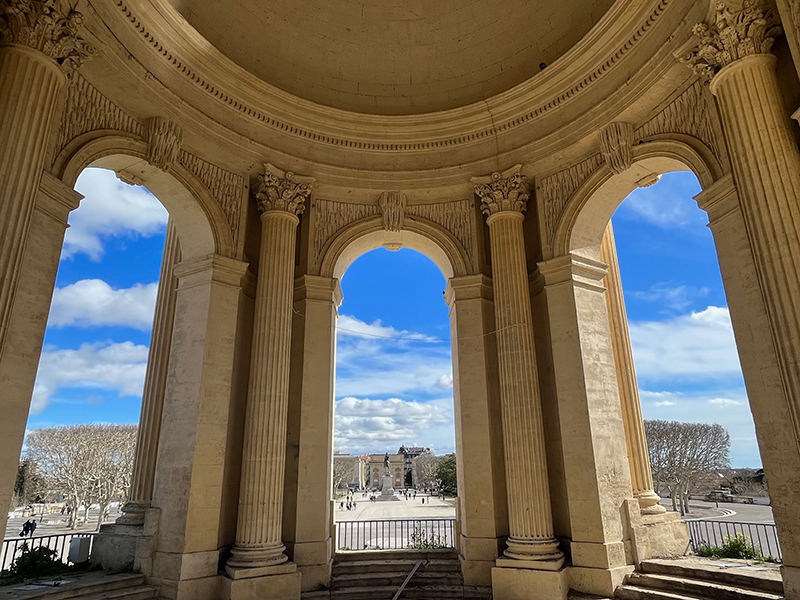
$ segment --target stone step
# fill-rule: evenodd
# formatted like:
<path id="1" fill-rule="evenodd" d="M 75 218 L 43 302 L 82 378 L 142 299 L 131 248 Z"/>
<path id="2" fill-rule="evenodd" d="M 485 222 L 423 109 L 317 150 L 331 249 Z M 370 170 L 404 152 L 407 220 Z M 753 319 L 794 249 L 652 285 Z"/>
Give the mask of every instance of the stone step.
<path id="1" fill-rule="evenodd" d="M 694 598 L 709 598 L 715 600 L 780 600 L 781 596 L 759 590 L 728 585 L 719 582 L 649 573 L 635 573 L 626 577 L 624 585 L 675 593 Z"/>
<path id="2" fill-rule="evenodd" d="M 364 587 L 399 586 L 406 578 L 409 571 L 404 572 L 393 570 L 392 571 L 356 574 L 338 575 L 333 578 L 331 587 L 335 590 L 351 587 Z M 458 586 L 462 585 L 462 577 L 460 573 L 447 573 L 427 572 L 419 569 L 409 583 L 409 586 L 430 585 L 445 585 Z"/>
<path id="3" fill-rule="evenodd" d="M 157 588 L 148 586 L 140 586 L 129 589 L 123 589 L 101 592 L 89 595 L 82 595 L 75 598 L 78 600 L 149 600 L 157 597 Z"/>
<path id="4" fill-rule="evenodd" d="M 352 561 L 345 563 L 334 563 L 332 571 L 334 578 L 340 575 L 385 572 L 409 573 L 419 559 L 409 559 L 407 560 L 376 560 Z M 450 573 L 461 573 L 461 563 L 457 561 L 430 559 L 427 564 L 420 566 L 427 572 Z"/>
<path id="5" fill-rule="evenodd" d="M 692 557 L 684 559 L 655 559 L 642 562 L 639 569 L 641 573 L 672 576 L 687 579 L 718 583 L 724 585 L 761 591 L 779 596 L 783 594 L 783 585 L 778 568 L 767 569 L 760 567 L 755 567 L 746 561 L 729 559 L 716 561 Z M 753 572 L 746 572 L 752 568 Z"/>
<path id="6" fill-rule="evenodd" d="M 649 588 L 644 588 L 626 584 L 617 588 L 614 595 L 615 599 L 624 600 L 698 600 L 692 596 L 688 596 Z"/>
<path id="7" fill-rule="evenodd" d="M 475 591 L 468 592 L 461 586 L 433 586 L 407 587 L 400 596 L 404 600 L 414 599 L 419 600 L 444 600 L 469 598 L 477 600 L 487 600 L 491 599 L 491 593 L 487 594 L 482 591 L 479 596 Z M 398 590 L 399 586 L 382 586 L 380 587 L 362 587 L 331 591 L 331 600 L 390 600 Z"/>
<path id="8" fill-rule="evenodd" d="M 4 600 L 7 597 L 16 600 L 68 600 L 96 596 L 100 598 L 113 597 L 108 595 L 118 590 L 127 591 L 138 588 L 144 584 L 144 576 L 140 574 L 125 574 L 109 575 L 102 573 L 88 573 L 76 577 L 72 579 L 66 578 L 67 582 L 55 587 L 45 587 L 23 591 L 15 589 L 19 586 L 9 586 L 0 593 L 0 600 Z"/>

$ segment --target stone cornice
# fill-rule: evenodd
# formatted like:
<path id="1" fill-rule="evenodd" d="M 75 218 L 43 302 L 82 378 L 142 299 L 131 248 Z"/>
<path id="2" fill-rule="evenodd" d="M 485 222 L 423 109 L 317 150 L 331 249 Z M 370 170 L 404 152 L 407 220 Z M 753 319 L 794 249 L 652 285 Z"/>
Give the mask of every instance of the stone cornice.
<path id="1" fill-rule="evenodd" d="M 263 123 L 272 129 L 310 142 L 364 151 L 393 152 L 416 152 L 450 148 L 479 143 L 498 135 L 502 135 L 547 115 L 581 95 L 605 78 L 656 26 L 671 4 L 680 4 L 680 0 L 638 0 L 634 2 L 618 2 L 583 40 L 547 69 L 527 82 L 483 102 L 448 111 L 423 115 L 392 117 L 351 113 L 318 105 L 290 95 L 262 81 L 231 63 L 219 53 L 203 44 L 202 61 L 192 59 L 203 40 L 194 32 L 185 32 L 186 26 L 179 14 L 163 0 L 131 5 L 125 0 L 116 0 L 115 7 L 119 14 L 166 67 L 192 87 L 199 88 L 216 101 L 245 117 Z"/>
<path id="2" fill-rule="evenodd" d="M 779 18 L 773 9 L 765 10 L 763 6 L 763 0 L 744 0 L 742 10 L 734 11 L 721 1 L 717 3 L 715 10 L 715 22 L 711 25 L 701 22 L 694 25 L 693 32 L 700 42 L 681 59 L 696 73 L 709 81 L 718 71 L 743 57 L 758 54 L 766 54 L 770 52 L 776 37 L 782 33 Z"/>
<path id="3" fill-rule="evenodd" d="M 0 0 L 0 45 L 11 44 L 20 44 L 39 51 L 51 58 L 67 70 L 78 68 L 88 59 L 97 53 L 96 48 L 79 35 L 79 29 L 83 21 L 83 15 L 63 0 Z"/>

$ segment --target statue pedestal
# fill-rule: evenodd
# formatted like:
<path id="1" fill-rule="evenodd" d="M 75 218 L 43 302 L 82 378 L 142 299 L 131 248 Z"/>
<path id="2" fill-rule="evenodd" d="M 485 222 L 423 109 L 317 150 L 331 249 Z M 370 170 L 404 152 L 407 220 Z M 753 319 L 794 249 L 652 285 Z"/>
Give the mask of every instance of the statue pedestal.
<path id="1" fill-rule="evenodd" d="M 377 499 L 381 501 L 392 500 L 400 500 L 396 497 L 393 485 L 393 479 L 391 475 L 385 474 L 382 478 L 382 482 L 381 493 Z"/>

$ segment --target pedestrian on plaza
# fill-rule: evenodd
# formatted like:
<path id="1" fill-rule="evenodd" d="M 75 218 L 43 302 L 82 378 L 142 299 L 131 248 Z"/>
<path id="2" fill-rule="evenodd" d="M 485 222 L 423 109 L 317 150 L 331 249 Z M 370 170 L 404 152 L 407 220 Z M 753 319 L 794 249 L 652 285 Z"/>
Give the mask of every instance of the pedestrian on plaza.
<path id="1" fill-rule="evenodd" d="M 424 504 L 425 504 L 425 499 L 423 496 L 421 499 L 421 503 Z"/>
<path id="2" fill-rule="evenodd" d="M 34 519 L 31 524 L 30 529 L 30 535 L 32 538 L 34 534 L 37 526 L 37 523 L 35 519 Z"/>
<path id="3" fill-rule="evenodd" d="M 28 520 L 22 525 L 21 537 L 26 537 L 30 531 L 30 520 Z"/>

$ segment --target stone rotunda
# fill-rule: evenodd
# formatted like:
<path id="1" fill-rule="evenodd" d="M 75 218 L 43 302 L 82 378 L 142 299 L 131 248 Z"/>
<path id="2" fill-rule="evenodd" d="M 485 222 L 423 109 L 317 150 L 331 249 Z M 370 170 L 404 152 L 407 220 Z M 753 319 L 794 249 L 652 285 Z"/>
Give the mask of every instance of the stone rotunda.
<path id="1" fill-rule="evenodd" d="M 445 274 L 452 327 L 459 480 L 457 546 L 465 585 L 491 586 L 495 600 L 563 599 L 570 590 L 608 596 L 643 559 L 687 552 L 687 528 L 658 505 L 649 467 L 610 217 L 627 194 L 672 170 L 693 170 L 704 189 L 696 198 L 713 233 L 782 548 L 786 598 L 800 600 L 800 156 L 794 112 L 800 105 L 800 1 L 709 0 L 307 0 L 303 2 L 240 0 L 0 0 L 0 400 L 1 496 L 9 505 L 68 215 L 82 200 L 72 186 L 85 167 L 102 166 L 154 193 L 170 213 L 132 489 L 123 516 L 98 537 L 94 554 L 106 565 L 133 564 L 166 600 L 293 599 L 330 585 L 332 560 L 331 480 L 335 327 L 342 275 L 355 258 L 376 247 L 411 247 L 429 256 Z"/>

